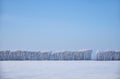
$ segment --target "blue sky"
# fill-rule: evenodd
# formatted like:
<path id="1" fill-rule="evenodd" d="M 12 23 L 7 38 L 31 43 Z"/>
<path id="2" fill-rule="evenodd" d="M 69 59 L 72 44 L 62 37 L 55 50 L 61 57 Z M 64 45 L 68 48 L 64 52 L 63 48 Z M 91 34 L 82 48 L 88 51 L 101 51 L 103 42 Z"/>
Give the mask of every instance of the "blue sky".
<path id="1" fill-rule="evenodd" d="M 0 50 L 77 50 L 85 48 L 94 50 L 99 49 L 103 50 L 106 49 L 119 50 L 120 48 L 120 1 L 118 0 L 1 0 L 0 3 Z"/>

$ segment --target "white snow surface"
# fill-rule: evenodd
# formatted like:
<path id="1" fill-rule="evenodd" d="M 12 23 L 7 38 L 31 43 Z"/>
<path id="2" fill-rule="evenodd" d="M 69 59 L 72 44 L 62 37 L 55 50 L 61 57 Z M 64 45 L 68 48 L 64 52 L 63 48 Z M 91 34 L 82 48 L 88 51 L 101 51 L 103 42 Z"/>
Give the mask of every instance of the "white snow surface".
<path id="1" fill-rule="evenodd" d="M 0 61 L 0 79 L 120 79 L 120 61 Z"/>

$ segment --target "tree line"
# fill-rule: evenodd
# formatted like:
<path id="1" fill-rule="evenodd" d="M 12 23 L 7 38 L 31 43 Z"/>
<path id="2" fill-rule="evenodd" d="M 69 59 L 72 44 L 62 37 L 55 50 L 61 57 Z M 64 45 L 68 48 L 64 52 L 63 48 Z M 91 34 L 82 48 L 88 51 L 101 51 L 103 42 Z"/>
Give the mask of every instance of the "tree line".
<path id="1" fill-rule="evenodd" d="M 92 50 L 83 50 L 79 51 L 71 51 L 57 52 L 42 52 L 38 51 L 38 52 L 33 51 L 35 52 L 29 51 L 13 51 L 15 52 L 9 51 L 0 51 L 0 60 L 90 60 L 91 58 L 91 56 Z"/>
<path id="2" fill-rule="evenodd" d="M 10 50 L 6 51 L 0 51 L 0 60 L 92 60 L 92 50 L 90 50 L 84 49 L 86 50 L 75 51 L 71 51 L 55 52 L 51 52 L 53 51 L 48 52 L 34 51 L 8 51 Z M 96 54 L 96 60 L 120 60 L 120 51 L 97 51 Z"/>
<path id="3" fill-rule="evenodd" d="M 98 51 L 96 52 L 97 54 L 97 60 L 120 60 L 120 51 Z"/>

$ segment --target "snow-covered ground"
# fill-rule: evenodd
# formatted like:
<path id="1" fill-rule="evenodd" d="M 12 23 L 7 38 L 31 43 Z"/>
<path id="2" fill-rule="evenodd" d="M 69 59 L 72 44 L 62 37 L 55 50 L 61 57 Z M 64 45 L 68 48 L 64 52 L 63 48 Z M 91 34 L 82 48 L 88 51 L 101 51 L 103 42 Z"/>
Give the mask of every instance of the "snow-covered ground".
<path id="1" fill-rule="evenodd" d="M 0 61 L 0 79 L 120 79 L 120 61 Z"/>

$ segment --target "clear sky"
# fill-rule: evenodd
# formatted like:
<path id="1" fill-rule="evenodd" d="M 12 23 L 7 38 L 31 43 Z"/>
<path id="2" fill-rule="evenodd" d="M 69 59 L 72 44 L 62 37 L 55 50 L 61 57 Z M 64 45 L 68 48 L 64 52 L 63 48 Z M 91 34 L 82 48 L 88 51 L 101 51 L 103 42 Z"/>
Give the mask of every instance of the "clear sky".
<path id="1" fill-rule="evenodd" d="M 102 50 L 106 49 L 119 50 L 120 48 L 120 0 L 0 0 L 0 50 L 77 50 L 85 48 L 90 49 L 96 50 L 97 49 L 102 49 Z"/>

